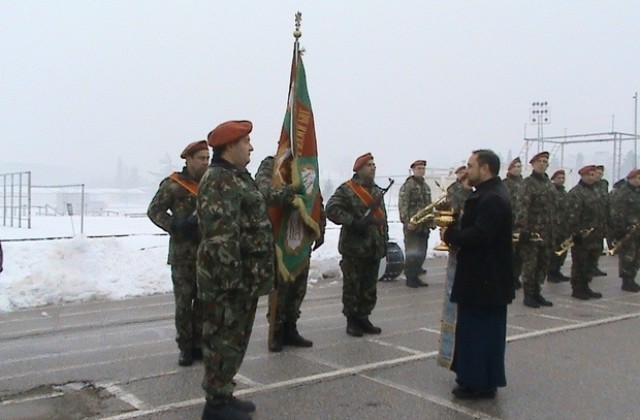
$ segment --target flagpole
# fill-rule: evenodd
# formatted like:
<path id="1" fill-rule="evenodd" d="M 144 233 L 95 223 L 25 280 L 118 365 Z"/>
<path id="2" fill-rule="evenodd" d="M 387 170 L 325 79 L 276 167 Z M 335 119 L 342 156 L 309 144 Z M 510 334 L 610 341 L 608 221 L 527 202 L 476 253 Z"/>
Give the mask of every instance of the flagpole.
<path id="1" fill-rule="evenodd" d="M 294 74 L 292 75 L 290 88 L 291 118 L 290 131 L 289 136 L 292 156 L 295 160 L 296 154 L 296 147 L 297 142 L 295 137 L 296 131 L 296 126 L 295 91 L 296 90 L 297 76 L 299 61 L 300 48 L 299 47 L 299 39 L 302 35 L 300 30 L 301 22 L 301 12 L 298 11 L 295 15 L 295 28 L 293 32 L 293 35 L 295 39 L 294 44 Z"/>

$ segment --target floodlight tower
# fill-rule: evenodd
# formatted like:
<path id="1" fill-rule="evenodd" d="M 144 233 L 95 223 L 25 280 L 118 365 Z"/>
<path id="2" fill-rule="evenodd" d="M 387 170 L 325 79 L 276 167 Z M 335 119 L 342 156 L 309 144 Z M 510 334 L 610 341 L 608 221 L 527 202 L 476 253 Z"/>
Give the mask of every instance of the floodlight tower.
<path id="1" fill-rule="evenodd" d="M 544 149 L 544 139 L 543 126 L 550 123 L 550 118 L 547 101 L 540 101 L 538 102 L 533 102 L 531 109 L 531 122 L 537 124 L 538 132 L 538 152 L 543 151 Z"/>

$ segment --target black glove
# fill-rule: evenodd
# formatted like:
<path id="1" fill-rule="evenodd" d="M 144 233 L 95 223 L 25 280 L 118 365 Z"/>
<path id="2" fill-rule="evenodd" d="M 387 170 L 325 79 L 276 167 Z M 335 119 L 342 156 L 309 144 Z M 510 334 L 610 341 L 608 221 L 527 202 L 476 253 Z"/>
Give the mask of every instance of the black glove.
<path id="1" fill-rule="evenodd" d="M 530 242 L 531 238 L 531 233 L 527 230 L 522 230 L 521 232 L 520 230 L 519 238 L 518 242 L 521 244 L 525 244 Z"/>
<path id="2" fill-rule="evenodd" d="M 368 222 L 365 220 L 361 219 L 357 219 L 353 221 L 353 222 L 350 226 L 353 232 L 359 235 L 365 236 L 364 235 L 366 234 L 368 227 Z"/>
<path id="3" fill-rule="evenodd" d="M 180 219 L 174 218 L 172 225 L 172 232 L 180 235 L 184 238 L 188 239 L 193 240 L 197 239 L 198 235 L 198 222 L 196 214 L 192 214 L 185 218 Z"/>
<path id="4" fill-rule="evenodd" d="M 324 242 L 324 235 L 320 235 L 315 241 L 312 250 L 314 251 L 318 249 Z"/>
<path id="5" fill-rule="evenodd" d="M 578 232 L 572 234 L 573 241 L 575 245 L 579 245 L 582 244 L 583 240 L 583 238 L 582 233 Z"/>

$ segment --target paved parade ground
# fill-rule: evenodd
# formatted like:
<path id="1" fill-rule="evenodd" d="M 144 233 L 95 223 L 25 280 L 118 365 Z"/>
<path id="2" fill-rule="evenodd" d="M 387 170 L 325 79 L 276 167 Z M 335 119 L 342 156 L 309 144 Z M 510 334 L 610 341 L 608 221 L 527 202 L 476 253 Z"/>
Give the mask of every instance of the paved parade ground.
<path id="1" fill-rule="evenodd" d="M 523 306 L 521 290 L 508 312 L 507 387 L 499 390 L 495 401 L 459 401 L 452 398 L 454 374 L 438 366 L 436 362 L 444 286 L 446 258 L 427 260 L 429 288 L 407 289 L 403 279 L 379 283 L 378 302 L 371 319 L 384 330 L 380 336 L 350 337 L 345 334 L 345 320 L 341 312 L 341 279 L 326 279 L 309 287 L 298 329 L 315 344 L 311 349 L 287 349 L 278 355 L 267 351 L 266 299 L 261 299 L 248 353 L 237 378 L 239 397 L 253 400 L 258 407 L 253 419 L 460 419 L 483 418 L 512 419 L 636 419 L 640 382 L 640 295 L 621 291 L 616 258 L 603 256 L 600 265 L 609 276 L 595 278 L 592 288 L 605 294 L 602 300 L 579 301 L 571 298 L 569 283 L 543 285 L 543 295 L 554 302 L 553 308 L 531 309 Z M 201 361 L 188 368 L 179 368 L 173 328 L 173 295 L 159 295 L 122 301 L 102 301 L 46 307 L 0 315 L 0 419 L 200 419 L 204 400 L 200 385 L 203 369 Z"/>

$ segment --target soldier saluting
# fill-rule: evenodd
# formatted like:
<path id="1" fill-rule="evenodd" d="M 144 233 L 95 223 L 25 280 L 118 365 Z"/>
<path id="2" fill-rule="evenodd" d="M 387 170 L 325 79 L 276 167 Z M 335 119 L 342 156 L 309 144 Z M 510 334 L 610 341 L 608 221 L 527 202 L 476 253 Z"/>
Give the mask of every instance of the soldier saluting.
<path id="1" fill-rule="evenodd" d="M 380 199 L 384 191 L 374 183 L 376 168 L 372 154 L 367 153 L 357 158 L 353 166 L 354 175 L 350 180 L 340 185 L 328 201 L 325 209 L 327 218 L 336 224 L 341 225 L 339 244 L 339 251 L 342 257 L 340 264 L 343 276 L 343 313 L 347 319 L 346 334 L 360 338 L 364 334 L 381 334 L 381 328 L 373 325 L 368 318 L 375 306 L 377 298 L 377 277 L 381 258 L 385 257 L 388 238 L 388 228 L 384 201 Z M 368 212 L 369 217 L 363 217 Z"/>
<path id="2" fill-rule="evenodd" d="M 187 162 L 181 172 L 174 172 L 162 181 L 148 208 L 147 214 L 153 223 L 170 234 L 168 262 L 171 266 L 171 272 L 175 302 L 176 341 L 180 351 L 178 361 L 179 366 L 192 365 L 194 359 L 202 359 L 202 306 L 197 297 L 196 270 L 196 253 L 200 238 L 198 231 L 198 222 L 195 214 L 198 183 L 207 169 L 209 162 L 209 150 L 206 140 L 201 140 L 188 144 L 179 156 Z"/>

